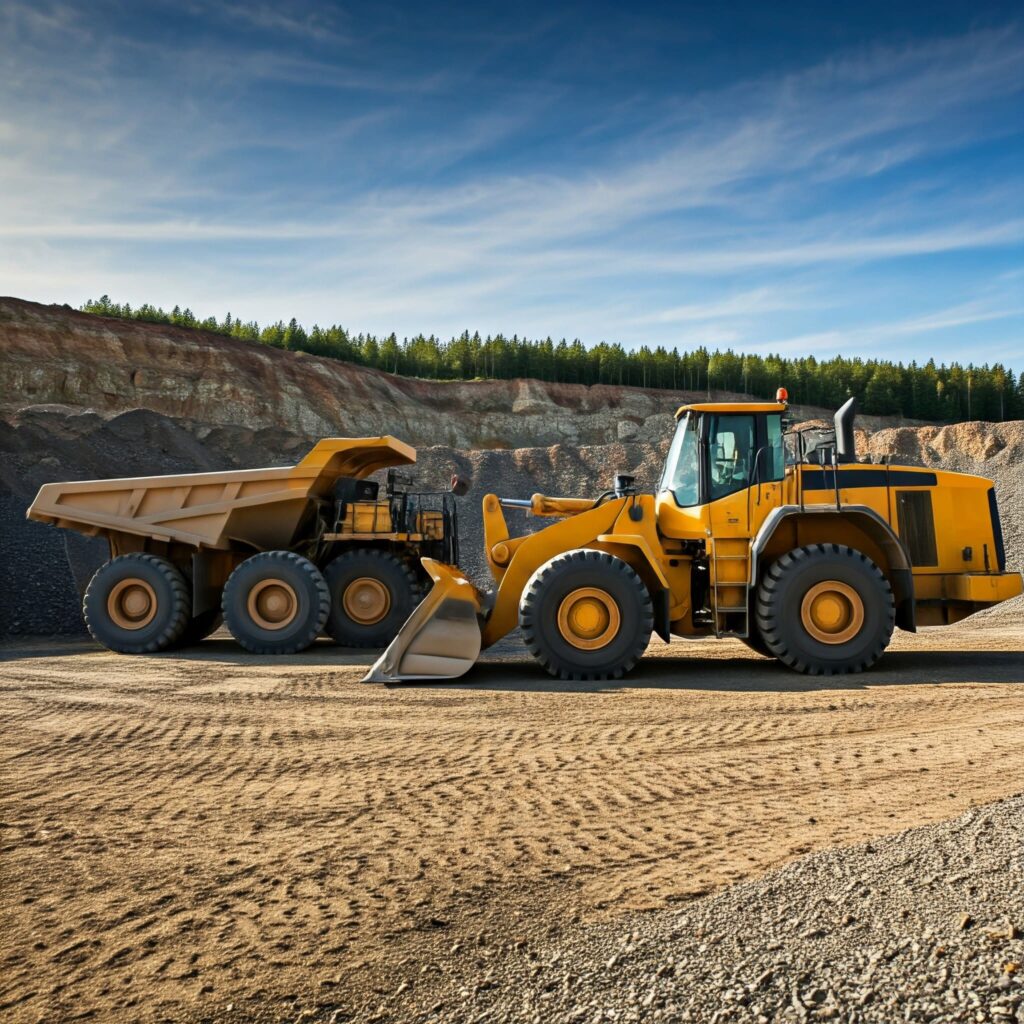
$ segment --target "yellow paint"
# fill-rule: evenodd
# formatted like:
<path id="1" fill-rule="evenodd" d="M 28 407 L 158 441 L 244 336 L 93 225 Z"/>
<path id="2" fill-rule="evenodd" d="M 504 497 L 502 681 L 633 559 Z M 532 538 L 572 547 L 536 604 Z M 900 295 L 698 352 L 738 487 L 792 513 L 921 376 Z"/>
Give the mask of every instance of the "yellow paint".
<path id="1" fill-rule="evenodd" d="M 840 489 L 837 510 L 835 489 L 812 489 L 804 484 L 804 472 L 821 471 L 819 466 L 789 465 L 783 480 L 759 483 L 704 505 L 680 509 L 670 492 L 613 499 L 597 506 L 591 501 L 533 495 L 531 506 L 537 515 L 560 516 L 562 520 L 534 534 L 512 538 L 498 498 L 489 494 L 483 501 L 485 553 L 498 586 L 494 606 L 482 633 L 485 648 L 507 634 L 516 624 L 520 597 L 531 575 L 555 555 L 580 547 L 606 551 L 631 564 L 651 590 L 668 590 L 672 632 L 682 635 L 706 634 L 710 627 L 694 627 L 691 585 L 694 550 L 707 559 L 710 590 L 715 596 L 719 627 L 724 629 L 728 610 L 746 607 L 752 578 L 751 552 L 772 513 L 784 506 L 795 509 L 764 541 L 760 564 L 764 566 L 798 545 L 838 543 L 860 550 L 888 574 L 905 564 L 905 556 L 883 524 L 898 534 L 897 491 L 927 489 L 932 496 L 937 559 L 936 566 L 912 566 L 919 623 L 932 624 L 937 616 L 929 601 L 942 604 L 941 621 L 952 621 L 1021 592 L 1020 575 L 995 572 L 995 545 L 987 498 L 990 482 L 979 477 L 936 471 L 936 486 L 847 486 Z M 844 633 L 848 623 L 831 624 L 834 603 L 830 595 L 807 611 L 820 631 Z M 700 403 L 681 410 L 780 412 L 779 403 Z M 865 472 L 877 480 L 879 465 L 843 464 L 842 474 Z M 889 467 L 893 473 L 911 472 L 915 467 Z M 983 573 L 986 546 L 990 572 Z M 639 510 L 639 519 L 630 518 L 630 509 Z"/>

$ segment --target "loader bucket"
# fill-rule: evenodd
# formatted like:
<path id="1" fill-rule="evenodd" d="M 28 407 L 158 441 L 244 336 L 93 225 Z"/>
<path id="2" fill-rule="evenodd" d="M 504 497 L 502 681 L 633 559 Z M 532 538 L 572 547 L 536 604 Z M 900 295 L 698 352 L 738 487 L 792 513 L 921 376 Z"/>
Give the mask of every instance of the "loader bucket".
<path id="1" fill-rule="evenodd" d="M 395 638 L 364 678 L 362 682 L 398 682 L 407 680 L 450 679 L 462 676 L 477 661 L 481 648 L 481 630 L 478 618 L 481 607 L 481 598 L 475 587 L 458 569 L 429 558 L 422 558 L 422 564 L 434 581 L 434 585 L 424 600 L 416 607 Z"/>

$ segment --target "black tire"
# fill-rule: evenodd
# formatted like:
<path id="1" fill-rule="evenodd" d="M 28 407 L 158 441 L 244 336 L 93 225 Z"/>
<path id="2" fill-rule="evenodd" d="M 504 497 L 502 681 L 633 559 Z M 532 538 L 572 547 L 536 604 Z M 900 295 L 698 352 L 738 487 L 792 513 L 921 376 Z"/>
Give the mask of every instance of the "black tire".
<path id="1" fill-rule="evenodd" d="M 351 647 L 383 648 L 392 641 L 423 596 L 423 587 L 408 564 L 389 552 L 375 549 L 356 549 L 344 553 L 328 564 L 324 573 L 331 599 L 331 606 L 325 629 L 338 644 Z M 374 581 L 380 587 L 379 596 L 386 599 L 383 616 L 375 621 L 370 621 L 378 610 L 376 606 L 368 607 L 364 621 L 360 621 L 354 604 L 355 595 L 350 595 L 350 609 L 346 609 L 346 593 L 354 582 L 362 579 Z M 375 595 L 364 587 L 360 590 L 371 598 Z"/>
<path id="2" fill-rule="evenodd" d="M 245 649 L 258 654 L 295 654 L 313 643 L 323 628 L 330 606 L 330 598 L 326 582 L 317 567 L 306 558 L 290 551 L 267 551 L 250 557 L 235 568 L 224 587 L 222 598 L 223 620 L 234 637 Z M 274 619 L 279 610 L 263 606 L 264 618 L 260 617 L 261 593 L 264 599 L 280 597 L 284 604 L 280 619 Z"/>
<path id="3" fill-rule="evenodd" d="M 875 664 L 889 643 L 895 622 L 895 605 L 891 587 L 878 566 L 862 553 L 847 546 L 818 544 L 796 549 L 784 555 L 767 570 L 759 587 L 757 601 L 757 627 L 769 650 L 787 666 L 803 673 L 831 675 L 861 672 Z M 823 642 L 813 635 L 804 619 L 802 607 L 812 588 L 826 581 L 837 581 L 854 591 L 859 599 L 862 621 L 856 626 L 858 616 L 850 616 L 848 628 L 857 631 L 843 642 Z"/>
<path id="4" fill-rule="evenodd" d="M 550 674 L 563 679 L 592 680 L 620 678 L 636 664 L 648 645 L 653 625 L 653 607 L 647 588 L 635 571 L 624 561 L 607 553 L 588 549 L 577 549 L 556 556 L 539 568 L 527 583 L 520 602 L 519 623 L 530 652 Z M 615 603 L 620 620 L 617 630 L 598 649 L 581 649 L 566 639 L 559 624 L 563 603 L 569 595 L 583 588 L 600 591 Z M 595 629 L 614 627 L 599 623 Z"/>
<path id="5" fill-rule="evenodd" d="M 93 576 L 86 590 L 83 603 L 83 613 L 88 630 L 99 643 L 116 652 L 130 654 L 153 653 L 168 649 L 178 642 L 191 619 L 191 593 L 181 572 L 168 560 L 148 554 L 135 553 L 116 557 L 103 565 Z"/>
<path id="6" fill-rule="evenodd" d="M 190 619 L 182 636 L 177 642 L 177 646 L 183 648 L 194 646 L 209 636 L 219 628 L 223 622 L 222 610 L 218 607 L 206 611 Z"/>

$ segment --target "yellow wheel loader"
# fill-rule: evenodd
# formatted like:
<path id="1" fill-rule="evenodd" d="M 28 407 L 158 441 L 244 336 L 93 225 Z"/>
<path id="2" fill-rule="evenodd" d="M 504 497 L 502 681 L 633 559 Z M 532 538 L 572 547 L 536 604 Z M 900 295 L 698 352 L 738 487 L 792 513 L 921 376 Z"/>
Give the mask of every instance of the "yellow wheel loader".
<path id="1" fill-rule="evenodd" d="M 425 555 L 454 565 L 458 559 L 456 506 L 451 491 L 419 491 L 395 468 L 416 462 L 416 450 L 398 440 L 386 437 L 321 440 L 297 465 L 278 468 L 45 484 L 26 513 L 29 518 L 108 540 L 111 559 L 95 573 L 84 595 L 84 617 L 93 637 L 112 650 L 125 653 L 155 652 L 201 640 L 223 621 L 242 646 L 255 653 L 294 653 L 310 645 L 324 629 L 341 645 L 384 648 L 418 604 L 430 579 L 420 562 Z M 385 490 L 367 476 L 388 468 Z M 464 493 L 464 483 L 453 478 L 454 493 Z"/>
<path id="2" fill-rule="evenodd" d="M 1021 576 L 1007 570 L 993 483 L 981 477 L 905 466 L 859 462 L 855 456 L 853 399 L 836 413 L 834 433 L 785 430 L 786 394 L 774 403 L 697 403 L 682 407 L 657 494 L 638 494 L 631 477 L 616 476 L 614 488 L 594 499 L 546 497 L 515 500 L 489 494 L 483 498 L 485 554 L 497 587 L 484 595 L 452 564 L 423 559 L 434 586 L 366 677 L 369 682 L 455 678 L 466 672 L 485 649 L 519 626 L 529 650 L 552 676 L 582 680 L 618 678 L 635 666 L 655 631 L 660 637 L 730 636 L 802 673 L 829 675 L 867 670 L 884 653 L 895 625 L 907 630 L 950 623 L 1021 593 Z M 512 537 L 505 515 L 506 508 L 556 520 L 538 532 Z"/>

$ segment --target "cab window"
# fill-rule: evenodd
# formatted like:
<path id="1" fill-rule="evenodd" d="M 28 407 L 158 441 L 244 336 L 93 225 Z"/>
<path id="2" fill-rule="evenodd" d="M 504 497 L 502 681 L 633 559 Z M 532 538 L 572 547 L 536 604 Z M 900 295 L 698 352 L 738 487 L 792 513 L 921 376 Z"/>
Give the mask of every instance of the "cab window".
<path id="1" fill-rule="evenodd" d="M 751 481 L 753 460 L 756 450 L 755 417 L 751 415 L 735 414 L 717 414 L 710 417 L 708 436 L 709 474 L 709 499 L 713 501 L 746 488 Z"/>

